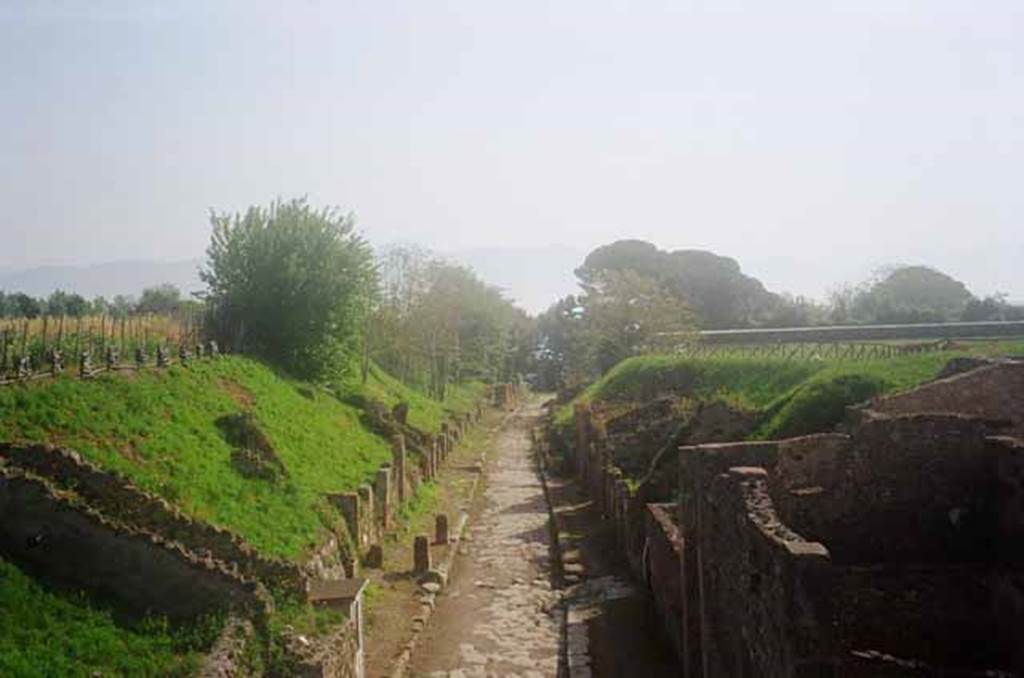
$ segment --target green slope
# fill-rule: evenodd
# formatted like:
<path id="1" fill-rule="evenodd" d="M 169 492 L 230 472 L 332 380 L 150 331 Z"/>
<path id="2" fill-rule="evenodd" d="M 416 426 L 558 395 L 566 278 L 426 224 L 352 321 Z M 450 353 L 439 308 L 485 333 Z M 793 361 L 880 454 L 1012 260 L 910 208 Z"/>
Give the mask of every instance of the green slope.
<path id="1" fill-rule="evenodd" d="M 195 640 L 180 634 L 173 634 L 156 624 L 143 628 L 124 628 L 115 622 L 109 611 L 94 607 L 84 599 L 57 594 L 45 590 L 14 566 L 0 559 L 0 676 L 12 678 L 47 676 L 186 676 L 194 673 L 199 657 L 190 647 Z"/>
<path id="2" fill-rule="evenodd" d="M 441 405 L 412 392 L 374 368 L 368 385 L 347 384 L 341 399 L 323 390 L 290 379 L 253 360 L 232 356 L 159 371 L 102 376 L 88 381 L 66 378 L 0 389 L 0 440 L 42 442 L 71 447 L 101 466 L 121 472 L 142 487 L 162 495 L 192 515 L 237 532 L 265 553 L 295 559 L 318 541 L 318 533 L 337 518 L 323 498 L 324 493 L 349 491 L 370 478 L 377 467 L 390 458 L 389 443 L 361 426 L 358 408 L 344 402 L 350 396 L 377 398 L 392 403 L 404 399 L 411 403 L 410 422 L 425 429 L 437 429 L 445 408 L 466 407 L 481 390 L 479 384 L 456 389 L 451 400 Z M 250 410 L 287 471 L 286 478 L 275 481 L 243 477 L 231 464 L 232 448 L 220 433 L 219 418 Z"/>
<path id="3" fill-rule="evenodd" d="M 597 404 L 643 402 L 664 394 L 703 400 L 719 398 L 743 408 L 763 412 L 764 419 L 754 437 L 777 438 L 830 430 L 842 420 L 847 406 L 857 404 L 877 395 L 910 388 L 935 377 L 951 358 L 967 355 L 986 356 L 1024 353 L 1022 342 L 977 342 L 963 345 L 955 350 L 911 355 L 871 361 L 795 360 L 735 357 L 696 358 L 668 355 L 641 356 L 624 360 L 577 397 Z M 572 404 L 561 407 L 555 422 L 563 431 L 572 424 Z"/>

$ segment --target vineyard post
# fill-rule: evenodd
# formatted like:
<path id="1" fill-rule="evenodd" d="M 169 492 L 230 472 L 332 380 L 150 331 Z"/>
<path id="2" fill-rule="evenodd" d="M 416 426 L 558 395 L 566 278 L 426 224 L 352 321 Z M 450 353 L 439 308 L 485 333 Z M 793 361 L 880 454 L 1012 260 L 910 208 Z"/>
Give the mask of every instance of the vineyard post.
<path id="1" fill-rule="evenodd" d="M 44 314 L 43 318 L 42 335 L 41 362 L 45 362 L 47 353 L 48 328 L 49 320 L 49 314 Z"/>
<path id="2" fill-rule="evenodd" d="M 29 321 L 26 317 L 23 324 L 22 339 L 21 344 L 20 357 L 25 357 L 27 354 L 27 348 L 29 325 Z"/>

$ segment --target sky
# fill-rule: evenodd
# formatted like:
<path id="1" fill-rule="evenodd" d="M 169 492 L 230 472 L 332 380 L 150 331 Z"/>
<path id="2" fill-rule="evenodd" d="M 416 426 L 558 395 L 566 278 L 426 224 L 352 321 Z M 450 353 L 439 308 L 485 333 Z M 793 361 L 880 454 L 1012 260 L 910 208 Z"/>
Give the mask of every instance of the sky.
<path id="1" fill-rule="evenodd" d="M 622 238 L 642 238 L 667 249 L 699 248 L 730 256 L 773 290 L 820 297 L 837 284 L 861 280 L 882 264 L 931 264 L 963 280 L 978 294 L 1002 291 L 1024 301 L 1024 2 L 927 0 L 643 2 L 563 1 L 368 2 L 3 2 L 0 15 L 0 270 L 54 263 L 91 263 L 122 259 L 180 260 L 201 256 L 209 237 L 208 210 L 229 211 L 298 195 L 354 213 L 362 233 L 374 243 L 411 242 L 442 251 L 555 246 L 579 252 Z"/>

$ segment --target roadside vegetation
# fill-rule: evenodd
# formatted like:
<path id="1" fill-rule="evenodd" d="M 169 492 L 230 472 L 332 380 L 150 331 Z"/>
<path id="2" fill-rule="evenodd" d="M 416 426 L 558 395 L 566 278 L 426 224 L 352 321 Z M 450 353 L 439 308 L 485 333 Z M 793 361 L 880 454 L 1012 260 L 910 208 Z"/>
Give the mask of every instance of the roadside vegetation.
<path id="1" fill-rule="evenodd" d="M 48 591 L 12 564 L 0 559 L 0 676 L 52 676 L 85 677 L 100 675 L 149 676 L 190 676 L 198 666 L 200 650 L 204 650 L 209 640 L 193 629 L 175 632 L 155 621 L 127 627 L 116 623 L 111 612 L 82 597 Z"/>
<path id="2" fill-rule="evenodd" d="M 1024 342 L 977 342 L 963 344 L 953 350 L 909 355 L 882 360 L 862 361 L 792 360 L 766 358 L 724 357 L 701 358 L 666 355 L 639 356 L 625 360 L 581 392 L 575 400 L 559 408 L 556 423 L 564 432 L 572 425 L 573 403 L 583 400 L 596 404 L 640 403 L 662 396 L 684 397 L 699 401 L 722 400 L 740 409 L 760 413 L 762 421 L 752 437 L 765 439 L 786 437 L 830 430 L 842 421 L 846 408 L 882 394 L 908 389 L 934 378 L 952 358 L 965 355 L 990 356 L 1024 353 Z"/>
<path id="3" fill-rule="evenodd" d="M 334 391 L 289 378 L 254 360 L 229 355 L 214 360 L 131 375 L 107 375 L 91 380 L 64 378 L 0 390 L 0 427 L 7 440 L 50 443 L 75 449 L 91 461 L 129 477 L 140 486 L 161 495 L 191 515 L 239 533 L 261 551 L 294 560 L 315 543 L 334 513 L 323 498 L 323 493 L 350 491 L 370 478 L 378 466 L 391 458 L 389 443 L 363 426 L 358 408 L 348 402 L 354 396 L 374 398 L 390 403 L 409 402 L 411 424 L 427 431 L 438 431 L 445 412 L 467 410 L 481 394 L 481 384 L 452 387 L 452 398 L 443 405 L 416 393 L 374 368 L 364 389 L 359 383 L 336 386 Z M 226 418 L 247 411 L 267 437 L 285 472 L 276 479 L 245 477 L 232 464 L 233 447 L 223 432 Z"/>

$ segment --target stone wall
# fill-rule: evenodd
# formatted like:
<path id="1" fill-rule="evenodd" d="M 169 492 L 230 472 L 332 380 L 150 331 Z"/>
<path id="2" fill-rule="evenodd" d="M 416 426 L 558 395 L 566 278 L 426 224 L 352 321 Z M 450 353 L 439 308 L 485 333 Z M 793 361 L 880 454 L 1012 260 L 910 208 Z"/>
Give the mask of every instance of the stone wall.
<path id="1" fill-rule="evenodd" d="M 18 445 L 0 442 L 0 458 L 12 466 L 26 470 L 49 480 L 58 488 L 73 488 L 76 494 L 92 507 L 121 522 L 158 534 L 168 540 L 178 542 L 195 553 L 206 554 L 237 567 L 241 574 L 256 578 L 270 585 L 296 592 L 303 590 L 302 572 L 296 565 L 261 555 L 237 535 L 186 516 L 163 499 L 140 489 L 116 473 L 108 472 L 84 460 L 75 451 L 43 445 Z"/>
<path id="2" fill-rule="evenodd" d="M 124 525 L 87 506 L 74 493 L 57 489 L 46 480 L 16 469 L 0 468 L 0 552 L 36 576 L 58 586 L 88 591 L 114 602 L 128 613 L 139 616 L 155 614 L 174 620 L 189 620 L 209 613 L 233 610 L 249 615 L 265 613 L 268 603 L 266 593 L 257 582 L 240 576 L 212 557 L 201 557 L 181 545 L 148 531 Z"/>
<path id="3" fill-rule="evenodd" d="M 283 655 L 279 669 L 282 675 L 297 678 L 363 678 L 364 673 L 363 664 L 364 660 L 355 620 L 351 619 L 336 627 L 327 635 L 319 637 L 310 637 L 292 633 L 285 633 L 283 639 Z"/>
<path id="4" fill-rule="evenodd" d="M 644 569 L 645 578 L 664 629 L 679 657 L 685 656 L 685 643 L 683 633 L 683 595 L 679 573 L 682 566 L 683 540 L 677 524 L 676 508 L 674 504 L 646 504 Z"/>
<path id="5" fill-rule="evenodd" d="M 983 675 L 983 669 L 1024 669 L 1024 580 L 1024 560 L 1019 542 L 1024 526 L 1024 442 L 1011 437 L 993 437 L 987 419 L 950 414 L 880 415 L 872 412 L 849 434 L 820 434 L 776 442 L 705 445 L 680 448 L 680 519 L 684 545 L 680 570 L 685 667 L 687 676 L 910 675 Z"/>
<path id="6" fill-rule="evenodd" d="M 870 416 L 847 439 L 837 435 L 811 437 L 783 443 L 773 482 L 773 493 L 784 521 L 806 537 L 827 543 L 837 563 L 861 563 L 989 560 L 995 543 L 995 464 L 986 440 L 987 426 L 982 420 L 953 415 L 934 414 L 890 417 Z"/>
<path id="7" fill-rule="evenodd" d="M 1008 425 L 1003 434 L 1024 438 L 1024 361 L 1002 361 L 930 383 L 906 392 L 879 398 L 868 404 L 866 409 L 883 414 L 956 413 L 1003 421 Z"/>
<path id="8" fill-rule="evenodd" d="M 702 661 L 704 676 L 769 677 L 826 675 L 833 660 L 833 645 L 831 596 L 832 572 L 827 549 L 819 543 L 807 541 L 784 526 L 776 516 L 768 490 L 767 472 L 762 468 L 736 467 L 716 476 L 698 503 L 699 530 L 696 536 L 698 588 L 704 592 L 698 612 L 702 637 Z"/>

